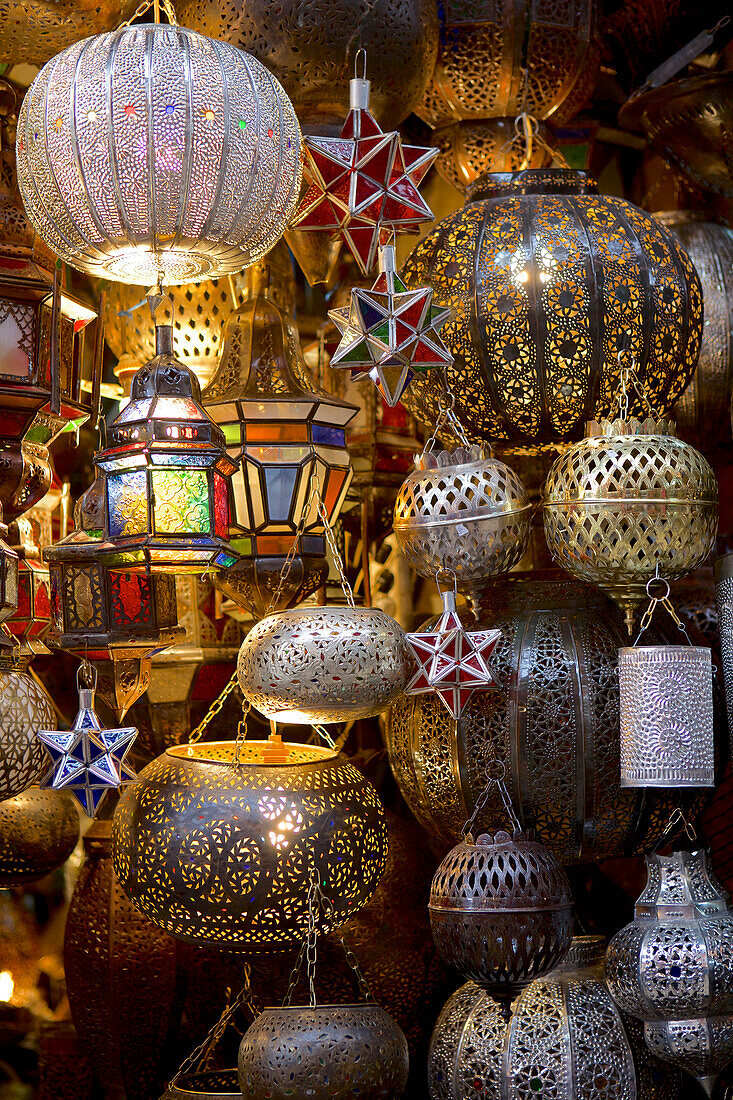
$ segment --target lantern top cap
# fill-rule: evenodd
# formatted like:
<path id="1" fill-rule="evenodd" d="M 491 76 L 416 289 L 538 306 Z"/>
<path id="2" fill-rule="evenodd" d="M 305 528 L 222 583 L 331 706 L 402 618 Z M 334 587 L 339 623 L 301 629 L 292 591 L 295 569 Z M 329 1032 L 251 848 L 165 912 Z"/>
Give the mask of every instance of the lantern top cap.
<path id="1" fill-rule="evenodd" d="M 173 746 L 166 749 L 166 754 L 192 763 L 244 767 L 271 767 L 276 766 L 290 768 L 324 763 L 337 759 L 338 753 L 325 746 L 309 745 L 291 742 L 282 742 L 283 753 L 275 753 L 271 751 L 274 746 L 272 741 L 247 740 L 243 743 L 229 742 L 205 742 Z"/>
<path id="2" fill-rule="evenodd" d="M 585 195 L 598 195 L 598 184 L 594 177 L 587 172 L 571 169 L 542 168 L 500 173 L 486 173 L 478 178 L 468 191 L 467 203 L 488 199 L 538 194 Z"/>
<path id="3" fill-rule="evenodd" d="M 628 419 L 620 418 L 586 422 L 586 437 L 592 437 L 633 436 L 644 435 L 667 436 L 676 437 L 676 424 L 673 420 L 661 418 L 648 417 L 642 420 L 635 418 Z"/>
<path id="4" fill-rule="evenodd" d="M 709 871 L 704 849 L 697 849 L 692 851 L 678 851 L 665 855 L 652 854 L 646 857 L 647 871 L 647 882 L 636 903 L 635 914 L 637 919 L 683 918 L 700 917 L 727 911 L 729 907 L 730 896 Z"/>
<path id="5" fill-rule="evenodd" d="M 200 403 L 201 395 L 200 383 L 194 373 L 176 358 L 173 352 L 173 332 L 171 324 L 156 324 L 156 355 L 136 372 L 131 385 L 131 401 L 158 396 L 173 396 L 190 398 Z"/>

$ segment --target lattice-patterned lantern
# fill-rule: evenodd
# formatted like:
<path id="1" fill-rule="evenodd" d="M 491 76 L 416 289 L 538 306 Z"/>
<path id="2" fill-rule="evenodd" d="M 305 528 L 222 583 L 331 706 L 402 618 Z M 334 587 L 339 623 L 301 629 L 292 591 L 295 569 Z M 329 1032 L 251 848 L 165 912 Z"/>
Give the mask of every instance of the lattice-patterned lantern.
<path id="1" fill-rule="evenodd" d="M 46 754 L 37 737 L 39 731 L 55 724 L 55 714 L 50 697 L 44 687 L 27 669 L 27 661 L 13 656 L 12 651 L 6 651 L 0 659 L 0 800 L 8 799 L 23 792 L 41 780 L 48 766 Z"/>
<path id="2" fill-rule="evenodd" d="M 733 554 L 726 554 L 715 561 L 715 599 L 718 616 L 718 629 L 715 633 L 719 633 L 729 727 L 733 729 Z"/>
<path id="3" fill-rule="evenodd" d="M 678 1066 L 699 1079 L 709 1093 L 716 1077 L 733 1058 L 733 913 L 728 895 L 709 873 L 704 850 L 647 856 L 647 883 L 636 903 L 634 921 L 617 933 L 610 942 L 606 958 L 606 978 L 612 996 L 622 1010 L 644 1021 L 647 1046 L 655 1055 Z"/>
<path id="4" fill-rule="evenodd" d="M 653 1059 L 647 1052 L 638 1022 L 622 1018 L 607 989 L 602 972 L 605 942 L 601 936 L 575 937 L 565 958 L 550 974 L 533 982 L 517 997 L 510 1022 L 504 1020 L 496 1003 L 474 982 L 467 983 L 451 996 L 441 1012 L 432 1035 L 428 1065 L 430 1100 L 466 1100 L 475 1096 L 488 1100 L 534 1100 L 538 1097 L 568 1100 L 675 1100 L 679 1095 L 678 1073 Z"/>
<path id="5" fill-rule="evenodd" d="M 131 399 L 107 430 L 107 446 L 94 459 L 104 476 L 105 508 L 103 559 L 110 568 L 121 571 L 151 573 L 201 573 L 210 567 L 229 567 L 237 558 L 229 543 L 229 480 L 239 464 L 226 454 L 224 434 L 202 408 L 199 381 L 173 354 L 171 325 L 156 325 L 156 357 L 138 371 L 132 383 Z"/>
<path id="6" fill-rule="evenodd" d="M 48 653 L 44 641 L 51 625 L 51 596 L 49 571 L 42 559 L 42 546 L 43 536 L 40 517 L 27 513 L 14 522 L 13 540 L 19 557 L 18 566 L 18 597 L 17 608 L 7 622 L 6 628 L 24 653 Z"/>
<path id="7" fill-rule="evenodd" d="M 622 648 L 619 653 L 621 762 L 621 785 L 628 787 L 710 787 L 715 786 L 713 678 L 710 648 L 689 645 L 667 646 L 639 646 Z"/>
<path id="8" fill-rule="evenodd" d="M 429 905 L 432 934 L 441 959 L 467 977 L 476 981 L 498 1001 L 507 1015 L 512 1001 L 527 984 L 553 969 L 569 950 L 572 936 L 572 895 L 567 877 L 550 849 L 518 833 L 513 837 L 501 830 L 493 836 L 482 834 L 474 841 L 470 836 L 450 851 L 437 870 L 431 888 Z"/>
<path id="9" fill-rule="evenodd" d="M 473 595 L 493 576 L 511 569 L 522 557 L 529 541 L 532 506 L 521 482 L 513 470 L 474 444 L 471 448 L 460 447 L 452 452 L 424 452 L 415 459 L 415 469 L 403 483 L 395 504 L 393 528 L 402 552 L 421 577 L 432 579 L 441 571 L 455 574 L 458 591 Z"/>
<path id="10" fill-rule="evenodd" d="M 445 372 L 447 389 L 455 396 L 455 412 L 471 439 L 508 442 L 534 448 L 579 438 L 586 420 L 609 414 L 615 403 L 622 366 L 618 352 L 628 349 L 653 407 L 665 413 L 682 393 L 697 363 L 702 327 L 701 284 L 690 260 L 670 232 L 649 215 L 621 198 L 598 196 L 595 181 L 585 173 L 548 169 L 484 176 L 464 208 L 441 222 L 415 249 L 401 272 L 408 286 L 432 286 L 436 303 L 454 308 L 455 314 L 441 334 L 455 361 Z M 429 374 L 414 380 L 403 400 L 419 419 L 435 425 L 444 391 L 440 381 Z M 631 403 L 632 416 L 645 412 L 640 397 Z"/>
<path id="11" fill-rule="evenodd" d="M 280 588 L 279 608 L 288 607 L 319 587 L 326 574 L 324 529 L 311 490 L 316 476 L 329 521 L 333 525 L 340 512 L 353 474 L 345 440 L 345 427 L 356 415 L 357 407 L 316 387 L 308 377 L 295 325 L 289 315 L 269 298 L 262 271 L 252 273 L 250 300 L 231 315 L 227 323 L 218 370 L 202 397 L 207 412 L 223 431 L 229 455 L 242 461 L 233 479 L 233 512 L 229 530 L 232 544 L 243 561 L 217 579 L 222 590 L 244 606 L 261 614 L 274 609 L 270 607 L 286 558 L 297 544 L 289 575 Z"/>
<path id="12" fill-rule="evenodd" d="M 48 640 L 49 645 L 93 662 L 98 674 L 97 692 L 121 718 L 149 684 L 152 657 L 183 637 L 184 631 L 177 623 L 175 578 L 165 574 L 148 575 L 110 571 L 104 562 L 103 517 L 104 504 L 102 480 L 100 476 L 78 501 L 76 512 L 76 529 L 67 537 L 43 552 L 49 567 L 53 628 Z"/>
<path id="13" fill-rule="evenodd" d="M 300 131 L 293 108 L 278 82 L 252 57 L 228 45 L 171 25 L 148 24 L 126 27 L 76 43 L 45 65 L 25 97 L 18 124 L 18 177 L 27 212 L 38 233 L 63 260 L 88 273 L 129 283 L 176 284 L 233 273 L 264 256 L 281 236 L 297 203 L 300 184 Z"/>
<path id="14" fill-rule="evenodd" d="M 645 597 L 647 582 L 657 574 L 669 580 L 677 579 L 704 563 L 714 548 L 718 517 L 718 486 L 713 470 L 699 451 L 675 437 L 675 425 L 669 421 L 620 419 L 587 424 L 587 437 L 562 453 L 550 469 L 543 491 L 545 537 L 553 559 L 573 576 L 603 588 L 625 612 L 630 633 L 636 607 Z"/>
<path id="15" fill-rule="evenodd" d="M 396 621 L 378 609 L 332 605 L 323 607 L 286 610 L 263 618 L 249 631 L 241 647 L 237 669 L 240 688 L 246 700 L 270 720 L 298 724 L 343 722 L 373 716 L 387 709 L 404 691 L 413 666 L 405 633 Z"/>
<path id="16" fill-rule="evenodd" d="M 79 818 L 74 799 L 68 794 L 33 787 L 14 797 L 0 800 L 0 888 L 22 886 L 45 877 L 65 862 L 74 850 L 79 836 Z"/>
<path id="17" fill-rule="evenodd" d="M 304 937 L 308 920 L 307 887 L 312 869 L 316 869 L 339 924 L 367 903 L 384 871 L 387 853 L 387 832 L 384 814 L 374 789 L 346 759 L 325 748 L 291 743 L 246 741 L 241 744 L 210 742 L 173 747 L 142 770 L 138 782 L 126 790 L 115 813 L 112 842 L 113 864 L 120 884 L 139 910 L 178 939 L 232 949 L 285 947 Z M 326 919 L 320 917 L 320 931 L 328 931 Z"/>
<path id="18" fill-rule="evenodd" d="M 487 172 L 515 172 L 523 168 L 544 168 L 552 163 L 552 130 L 546 123 L 537 123 L 537 140 L 533 137 L 531 153 L 526 141 L 521 139 L 515 118 L 469 119 L 437 130 L 433 133 L 433 140 L 440 150 L 436 165 L 437 172 L 459 192 L 469 195 L 475 183 Z M 529 154 L 529 164 L 525 160 Z"/>

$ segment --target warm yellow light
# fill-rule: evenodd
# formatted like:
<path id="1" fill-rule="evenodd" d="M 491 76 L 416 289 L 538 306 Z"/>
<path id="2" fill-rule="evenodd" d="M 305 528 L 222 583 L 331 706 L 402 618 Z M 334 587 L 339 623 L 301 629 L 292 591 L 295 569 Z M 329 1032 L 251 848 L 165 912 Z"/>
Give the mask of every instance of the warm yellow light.
<path id="1" fill-rule="evenodd" d="M 15 985 L 11 971 L 5 970 L 0 972 L 0 1002 L 9 1002 L 13 994 Z"/>

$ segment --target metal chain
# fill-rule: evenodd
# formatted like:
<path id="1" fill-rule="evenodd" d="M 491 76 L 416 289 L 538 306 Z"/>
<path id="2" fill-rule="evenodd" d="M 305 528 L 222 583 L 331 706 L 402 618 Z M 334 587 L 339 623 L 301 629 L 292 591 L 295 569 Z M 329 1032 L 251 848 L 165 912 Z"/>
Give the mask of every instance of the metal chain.
<path id="1" fill-rule="evenodd" d="M 228 697 L 238 684 L 237 674 L 236 669 L 231 678 L 211 705 L 205 716 L 192 732 L 189 738 L 189 743 L 195 743 L 200 739 L 210 723 L 222 709 Z"/>
<path id="2" fill-rule="evenodd" d="M 316 500 L 318 512 L 322 522 L 327 543 L 331 552 L 331 557 L 339 575 L 341 587 L 348 605 L 353 609 L 356 607 L 352 590 L 345 573 L 344 564 L 340 553 L 329 521 L 327 512 L 320 491 L 320 484 L 316 475 Z"/>
<path id="3" fill-rule="evenodd" d="M 306 942 L 307 975 L 310 1007 L 316 1008 L 315 977 L 317 958 L 317 924 L 316 920 L 319 885 L 320 880 L 317 870 L 312 869 L 309 885 L 307 902 L 308 906 L 308 926 Z"/>
<path id="4" fill-rule="evenodd" d="M 692 640 L 684 623 L 680 618 L 673 606 L 670 597 L 670 586 L 668 581 L 659 575 L 659 569 L 657 564 L 655 575 L 646 583 L 646 593 L 650 601 L 642 617 L 638 633 L 633 643 L 633 647 L 637 646 L 642 636 L 649 627 L 655 610 L 658 604 L 662 605 L 668 613 L 677 627 L 684 635 L 688 645 L 693 646 Z M 661 596 L 654 596 L 652 586 L 657 583 L 662 584 L 665 590 Z"/>
<path id="5" fill-rule="evenodd" d="M 237 735 L 235 742 L 235 749 L 232 763 L 234 767 L 242 764 L 241 755 L 241 749 L 243 744 L 247 737 L 247 721 L 251 708 L 251 704 L 247 700 L 243 698 L 242 703 L 242 713 L 238 724 Z"/>
<path id="6" fill-rule="evenodd" d="M 623 349 L 617 353 L 617 360 L 620 367 L 619 418 L 623 420 L 629 420 L 629 405 L 628 392 L 629 380 L 633 385 L 635 390 L 646 408 L 648 415 L 656 419 L 660 419 L 660 414 L 654 407 L 649 399 L 646 389 L 636 370 L 636 361 L 634 355 Z M 625 365 L 622 364 L 622 360 L 627 353 L 631 362 Z"/>
<path id="7" fill-rule="evenodd" d="M 325 741 L 329 748 L 337 751 L 337 747 L 336 743 L 326 728 L 321 724 L 315 724 L 311 727 L 314 732 Z"/>
<path id="8" fill-rule="evenodd" d="M 135 21 L 151 8 L 156 6 L 156 0 L 143 0 L 129 18 L 120 24 L 119 29 L 130 27 L 134 21 Z M 170 24 L 174 26 L 179 26 L 178 19 L 171 0 L 160 0 L 160 3 L 167 17 Z"/>
<path id="9" fill-rule="evenodd" d="M 693 843 L 697 840 L 697 834 L 693 825 L 685 815 L 682 809 L 678 806 L 671 813 L 657 842 L 651 851 L 655 853 L 665 844 L 672 833 L 676 832 L 676 826 L 680 827 L 690 841 Z"/>
<path id="10" fill-rule="evenodd" d="M 205 1067 L 209 1061 L 221 1037 L 238 1009 L 243 1006 L 249 1010 L 254 1018 L 260 1014 L 254 1003 L 251 986 L 251 970 L 249 964 L 244 963 L 244 982 L 243 987 L 235 999 L 225 1007 L 220 1016 L 202 1041 L 187 1057 L 173 1076 L 171 1084 L 174 1084 L 187 1074 L 196 1069 Z"/>
<path id="11" fill-rule="evenodd" d="M 312 467 L 309 489 L 309 495 L 302 512 L 294 534 L 293 541 L 282 567 L 277 586 L 264 615 L 270 615 L 277 607 L 285 584 L 291 572 L 295 556 L 297 552 L 299 540 L 303 533 L 310 513 L 312 504 L 316 506 L 317 478 L 317 468 L 315 460 Z"/>
<path id="12" fill-rule="evenodd" d="M 367 1002 L 373 1002 L 374 998 L 370 987 L 353 951 L 347 943 L 339 929 L 332 903 L 318 886 L 318 890 L 321 904 L 325 916 L 330 926 L 331 933 L 340 944 L 344 952 L 347 963 L 355 974 L 361 992 Z"/>
<path id="13" fill-rule="evenodd" d="M 497 786 L 503 805 L 514 831 L 521 832 L 521 825 L 514 808 L 505 782 L 506 768 L 502 760 L 494 762 L 501 765 L 502 773 L 497 776 L 490 776 L 487 783 L 477 801 L 472 815 L 465 823 L 462 830 L 462 838 L 469 843 L 473 843 L 473 827 L 479 814 L 485 807 L 494 784 Z"/>
<path id="14" fill-rule="evenodd" d="M 438 417 L 433 432 L 424 445 L 422 454 L 428 453 L 435 447 L 439 435 L 442 428 L 448 423 L 463 446 L 469 448 L 471 444 L 463 427 L 454 411 L 455 401 L 455 395 L 447 390 L 444 373 L 441 372 L 442 391 L 440 396 L 438 408 Z"/>

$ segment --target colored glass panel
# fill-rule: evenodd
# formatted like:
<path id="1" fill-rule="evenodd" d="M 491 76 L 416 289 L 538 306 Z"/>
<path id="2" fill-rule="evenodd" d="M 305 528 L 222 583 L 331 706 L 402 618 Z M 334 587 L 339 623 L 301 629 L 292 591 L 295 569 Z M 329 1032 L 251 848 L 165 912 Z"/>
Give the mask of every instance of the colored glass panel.
<path id="1" fill-rule="evenodd" d="M 125 573 L 109 574 L 112 602 L 113 622 L 116 627 L 126 627 L 134 625 L 148 625 L 153 623 L 150 583 L 147 578 Z"/>
<path id="2" fill-rule="evenodd" d="M 155 505 L 154 529 L 156 534 L 210 533 L 211 529 L 208 477 L 205 471 L 190 469 L 185 471 L 161 469 L 154 469 L 151 474 Z"/>
<path id="3" fill-rule="evenodd" d="M 218 473 L 214 472 L 214 498 L 215 520 L 215 534 L 221 538 L 227 539 L 229 534 L 229 503 L 226 480 Z"/>
<path id="4" fill-rule="evenodd" d="M 147 477 L 145 471 L 126 471 L 116 474 L 111 474 L 107 477 L 106 486 L 108 498 L 109 530 L 111 537 L 126 537 L 147 531 L 148 517 L 147 490 Z"/>
<path id="5" fill-rule="evenodd" d="M 331 517 L 338 503 L 340 494 L 345 482 L 347 476 L 345 471 L 332 469 L 328 477 L 328 481 L 324 493 L 324 502 L 327 513 Z"/>
<path id="6" fill-rule="evenodd" d="M 321 424 L 313 424 L 312 429 L 312 439 L 315 444 L 322 444 L 345 447 L 345 430 Z"/>
<path id="7" fill-rule="evenodd" d="M 308 429 L 306 424 L 300 423 L 276 422 L 255 422 L 245 425 L 247 442 L 293 442 L 308 441 Z"/>
<path id="8" fill-rule="evenodd" d="M 294 495 L 299 472 L 298 467 L 277 466 L 273 467 L 266 467 L 263 472 L 265 481 L 267 500 L 267 511 L 271 522 L 286 522 L 290 518 Z"/>

